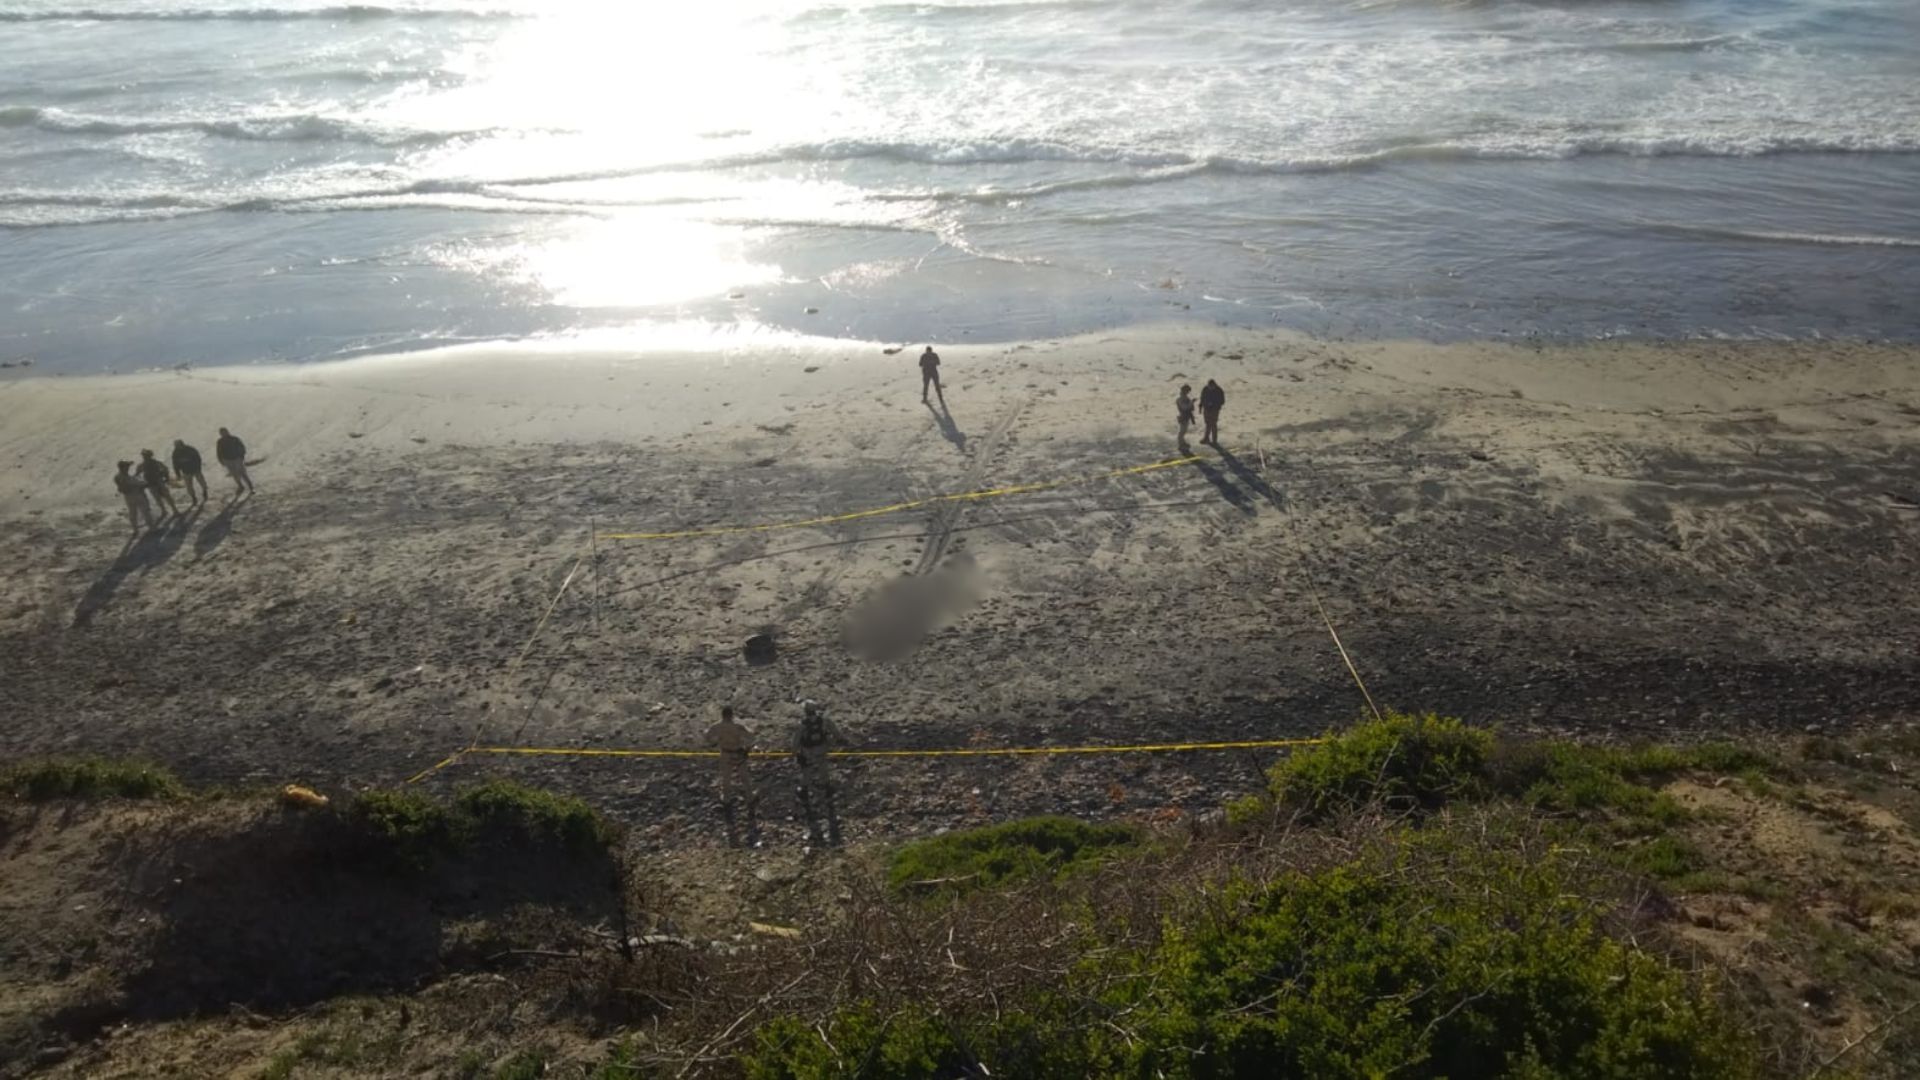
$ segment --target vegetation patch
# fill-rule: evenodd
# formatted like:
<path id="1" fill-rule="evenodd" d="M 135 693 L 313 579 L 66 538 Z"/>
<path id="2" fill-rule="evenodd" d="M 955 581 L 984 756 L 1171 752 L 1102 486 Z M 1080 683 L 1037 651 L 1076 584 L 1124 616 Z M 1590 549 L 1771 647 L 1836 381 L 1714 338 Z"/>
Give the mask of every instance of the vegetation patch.
<path id="1" fill-rule="evenodd" d="M 1381 720 L 1364 722 L 1296 753 L 1272 769 L 1268 801 L 1231 807 L 1232 818 L 1244 821 L 1276 807 L 1309 821 L 1371 805 L 1424 814 L 1456 802 L 1508 797 L 1540 810 L 1572 814 L 1605 810 L 1625 822 L 1628 835 L 1651 835 L 1686 818 L 1686 811 L 1657 787 L 1688 772 L 1739 775 L 1759 782 L 1778 766 L 1759 752 L 1729 744 L 1617 747 L 1508 739 L 1450 718 L 1391 714 Z"/>
<path id="2" fill-rule="evenodd" d="M 31 801 L 110 798 L 147 799 L 173 799 L 183 797 L 187 792 L 185 787 L 173 774 L 161 767 L 147 762 L 86 757 L 44 759 L 25 762 L 0 771 L 0 791 L 11 797 Z"/>
<path id="3" fill-rule="evenodd" d="M 1491 733 L 1454 720 L 1430 715 L 1420 717 L 1392 714 L 1383 719 L 1364 723 L 1297 752 L 1272 769 L 1271 792 L 1279 804 L 1311 820 L 1374 803 L 1428 812 L 1454 800 L 1482 797 L 1487 791 L 1487 760 L 1495 742 Z"/>
<path id="4" fill-rule="evenodd" d="M 854 1076 L 902 1080 L 957 1076 L 1236 1078 L 1410 1076 L 1744 1077 L 1755 1074 L 1753 1050 L 1710 986 L 1606 931 L 1607 895 L 1580 865 L 1486 850 L 1486 836 L 1405 830 L 1347 863 L 1228 888 L 1146 954 L 1104 953 L 1080 966 L 1064 985 L 994 1009 L 936 1011 L 913 1006 L 888 1016 L 864 1001 L 817 1022 L 788 1017 L 762 1026 L 744 1068 L 753 1080 L 821 1080 Z"/>
<path id="5" fill-rule="evenodd" d="M 1140 846 L 1143 834 L 1134 827 L 1112 824 L 1096 825 L 1064 817 L 1050 816 L 1018 820 L 984 828 L 956 832 L 904 845 L 893 853 L 888 870 L 888 884 L 895 890 L 928 891 L 952 895 L 1017 881 L 1046 880 Z"/>
<path id="6" fill-rule="evenodd" d="M 420 867 L 438 855 L 464 853 L 486 842 L 554 848 L 586 858 L 604 854 L 615 844 L 615 831 L 595 810 L 579 799 L 502 780 L 493 780 L 458 792 L 450 804 L 413 790 L 369 791 L 355 799 L 348 817 L 364 834 L 401 862 Z"/>
<path id="7" fill-rule="evenodd" d="M 614 842 L 613 830 L 594 809 L 580 799 L 503 780 L 492 780 L 459 792 L 454 801 L 454 814 L 481 836 L 503 836 L 540 843 L 552 843 L 581 855 L 603 852 Z"/>

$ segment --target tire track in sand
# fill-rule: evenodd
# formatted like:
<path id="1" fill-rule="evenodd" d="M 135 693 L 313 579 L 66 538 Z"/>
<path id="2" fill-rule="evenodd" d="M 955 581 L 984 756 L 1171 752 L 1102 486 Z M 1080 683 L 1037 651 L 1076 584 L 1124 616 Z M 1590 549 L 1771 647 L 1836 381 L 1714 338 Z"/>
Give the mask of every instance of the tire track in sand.
<path id="1" fill-rule="evenodd" d="M 945 555 L 955 528 L 972 504 L 968 500 L 939 503 L 930 523 L 927 542 L 912 576 L 924 576 L 938 566 Z M 959 491 L 978 491 L 988 466 L 1006 434 L 1012 429 L 1029 403 L 1023 397 L 1000 416 L 978 445 L 972 462 L 963 476 Z"/>

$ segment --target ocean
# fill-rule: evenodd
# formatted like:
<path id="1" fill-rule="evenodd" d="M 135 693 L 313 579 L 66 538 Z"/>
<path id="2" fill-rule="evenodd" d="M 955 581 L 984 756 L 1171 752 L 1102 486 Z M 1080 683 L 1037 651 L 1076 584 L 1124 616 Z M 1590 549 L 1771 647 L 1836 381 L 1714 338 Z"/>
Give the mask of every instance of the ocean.
<path id="1" fill-rule="evenodd" d="M 342 5 L 309 0 L 0 0 L 0 361 L 68 372 L 331 358 L 479 340 L 535 338 L 738 344 L 797 334 L 904 343 L 1009 342 L 1170 318 L 1338 336 L 1551 340 L 1613 337 L 1920 338 L 1920 5 L 1907 0 L 1032 0 L 905 3 L 738 0 L 713 4 L 468 0 Z"/>

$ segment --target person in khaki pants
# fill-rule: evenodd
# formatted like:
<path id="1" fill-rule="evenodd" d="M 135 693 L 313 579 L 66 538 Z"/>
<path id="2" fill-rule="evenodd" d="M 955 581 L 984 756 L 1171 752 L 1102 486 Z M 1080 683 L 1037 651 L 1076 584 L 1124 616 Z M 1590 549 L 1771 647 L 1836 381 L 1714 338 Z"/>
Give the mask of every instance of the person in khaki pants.
<path id="1" fill-rule="evenodd" d="M 163 510 L 163 516 L 178 516 L 179 510 L 170 493 L 170 472 L 165 464 L 156 459 L 152 450 L 142 449 L 138 470 L 150 493 L 156 506 Z"/>
<path id="2" fill-rule="evenodd" d="M 741 838 L 737 813 L 739 803 L 744 800 L 746 816 L 744 841 L 747 846 L 758 846 L 760 842 L 758 819 L 758 796 L 751 779 L 750 756 L 753 746 L 753 733 L 736 720 L 734 708 L 728 705 L 721 707 L 721 720 L 707 731 L 706 742 L 720 751 L 717 786 L 726 827 L 729 846 L 740 846 Z"/>
<path id="3" fill-rule="evenodd" d="M 122 460 L 117 463 L 117 473 L 114 479 L 115 487 L 122 495 L 128 510 L 132 531 L 138 535 L 143 517 L 148 528 L 154 528 L 156 524 L 147 496 L 147 486 L 129 471 L 134 463 Z"/>
<path id="4" fill-rule="evenodd" d="M 249 495 L 253 494 L 254 488 L 246 468 L 246 448 L 243 442 L 223 426 L 216 444 L 216 457 L 236 484 L 236 497 L 243 493 Z"/>

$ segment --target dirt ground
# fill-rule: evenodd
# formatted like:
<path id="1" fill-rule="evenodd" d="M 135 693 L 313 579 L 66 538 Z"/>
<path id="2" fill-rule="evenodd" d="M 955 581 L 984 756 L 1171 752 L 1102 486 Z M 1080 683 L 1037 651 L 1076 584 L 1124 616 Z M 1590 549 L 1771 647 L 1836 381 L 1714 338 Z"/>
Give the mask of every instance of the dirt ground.
<path id="1" fill-rule="evenodd" d="M 947 413 L 913 401 L 917 379 L 876 356 L 675 390 L 621 373 L 583 391 L 660 415 L 616 439 L 619 416 L 531 403 L 529 415 L 573 417 L 557 426 L 447 427 L 440 415 L 478 405 L 414 400 L 369 376 L 299 393 L 329 403 L 328 421 L 251 431 L 258 496 L 214 505 L 131 544 L 108 484 L 88 504 L 43 493 L 0 526 L 0 759 L 73 752 L 150 756 L 197 783 L 306 783 L 328 790 L 395 784 L 467 744 L 595 749 L 696 747 L 719 702 L 733 702 L 766 747 L 788 746 L 801 697 L 824 702 L 848 746 L 896 749 L 1286 738 L 1345 723 L 1366 707 L 1327 633 L 1330 620 L 1380 705 L 1448 713 L 1517 730 L 1676 737 L 1876 728 L 1920 717 L 1920 436 L 1920 369 L 1897 347 L 1693 345 L 1500 350 L 1213 338 L 983 349 L 948 361 Z M 1179 817 L 1254 787 L 1271 753 L 1210 751 L 1132 756 L 862 760 L 837 767 L 848 838 L 902 835 L 1031 812 Z M 429 786 L 498 773 L 589 797 L 659 848 L 714 844 L 721 833 L 706 761 L 473 756 L 431 776 Z M 1230 392 L 1223 451 L 1196 445 L 1197 461 L 1119 477 L 1107 473 L 1172 457 L 1171 391 L 1217 371 Z M 661 540 L 592 540 L 593 534 L 807 520 L 973 489 L 1092 477 L 1088 482 L 792 529 Z M 790 764 L 756 762 L 772 847 L 801 842 Z M 285 391 L 187 374 L 152 396 L 237 394 L 222 409 Z M 39 468 L 28 399 L 14 388 L 0 452 Z M 91 391 L 102 424 L 130 409 L 116 390 Z M 770 635 L 775 659 L 749 664 L 743 642 Z"/>

